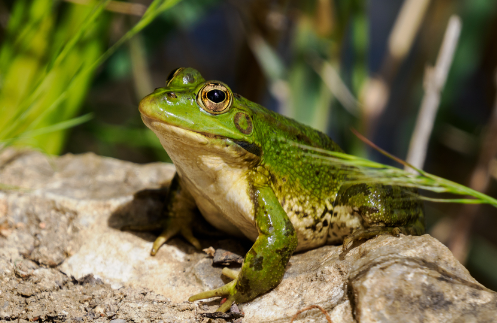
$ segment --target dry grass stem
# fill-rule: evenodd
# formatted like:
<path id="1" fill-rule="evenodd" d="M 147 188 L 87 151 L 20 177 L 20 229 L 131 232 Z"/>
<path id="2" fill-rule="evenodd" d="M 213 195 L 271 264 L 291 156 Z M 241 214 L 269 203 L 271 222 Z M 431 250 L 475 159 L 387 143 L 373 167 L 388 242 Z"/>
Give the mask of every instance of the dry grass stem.
<path id="1" fill-rule="evenodd" d="M 378 119 L 382 114 L 387 104 L 390 94 L 390 84 L 397 72 L 399 66 L 404 59 L 411 48 L 415 37 L 419 30 L 429 4 L 431 0 L 405 0 L 390 35 L 388 43 L 388 51 L 383 61 L 380 73 L 366 82 L 362 91 L 361 96 L 364 109 L 364 115 L 363 119 L 368 123 L 363 126 L 367 134 L 373 133 L 376 127 Z"/>
<path id="2" fill-rule="evenodd" d="M 290 322 L 291 323 L 296 319 L 298 315 L 305 311 L 307 311 L 316 308 L 320 310 L 325 315 L 328 322 L 331 323 L 332 323 L 332 321 L 328 313 L 325 309 L 318 305 L 312 305 L 298 311 L 292 318 Z"/>
<path id="3" fill-rule="evenodd" d="M 422 170 L 424 164 L 428 142 L 431 134 L 436 114 L 440 101 L 442 89 L 443 90 L 458 42 L 462 26 L 460 18 L 454 15 L 450 18 L 435 67 L 428 67 L 425 76 L 425 92 L 414 130 L 411 140 L 406 160 L 410 164 Z M 410 167 L 409 171 L 415 173 Z"/>
<path id="4" fill-rule="evenodd" d="M 389 38 L 388 46 L 391 56 L 396 60 L 402 60 L 407 54 L 412 46 L 412 44 L 427 10 L 430 0 L 405 0 Z"/>
<path id="5" fill-rule="evenodd" d="M 359 115 L 360 102 L 356 99 L 345 83 L 342 80 L 339 74 L 335 68 L 328 62 L 320 58 L 316 55 L 315 55 L 308 59 L 309 64 L 314 70 L 321 78 L 330 91 L 349 113 L 355 116 Z"/>

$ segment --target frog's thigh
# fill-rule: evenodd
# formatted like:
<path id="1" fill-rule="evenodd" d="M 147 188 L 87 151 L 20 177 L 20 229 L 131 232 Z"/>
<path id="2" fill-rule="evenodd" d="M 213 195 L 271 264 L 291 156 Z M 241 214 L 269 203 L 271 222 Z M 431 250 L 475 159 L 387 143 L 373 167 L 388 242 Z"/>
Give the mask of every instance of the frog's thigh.
<path id="1" fill-rule="evenodd" d="M 397 235 L 401 233 L 412 235 L 419 235 L 424 233 L 424 215 L 421 201 L 417 197 L 417 192 L 413 189 L 387 185 L 377 184 L 359 184 L 355 185 L 345 186 L 339 191 L 335 205 L 335 210 L 342 213 L 342 217 L 346 218 L 343 214 L 349 213 L 349 218 L 355 221 L 349 220 L 349 228 L 351 232 L 344 240 L 344 249 L 349 248 L 355 240 L 368 239 L 378 235 L 386 234 Z"/>
<path id="2" fill-rule="evenodd" d="M 296 232 L 288 216 L 281 206 L 277 198 L 271 188 L 267 186 L 255 188 L 256 210 L 255 220 L 259 231 L 259 235 L 255 243 L 246 255 L 242 269 L 238 277 L 236 287 L 240 300 L 244 302 L 250 300 L 263 293 L 277 286 L 283 277 L 288 262 L 292 254 L 296 249 L 298 241 Z"/>
<path id="3" fill-rule="evenodd" d="M 363 228 L 363 220 L 359 213 L 353 209 L 353 207 L 349 205 L 335 205 L 333 212 L 330 218 L 330 223 L 328 231 L 327 240 L 327 244 L 338 244 L 342 242 L 344 238 L 357 231 Z"/>

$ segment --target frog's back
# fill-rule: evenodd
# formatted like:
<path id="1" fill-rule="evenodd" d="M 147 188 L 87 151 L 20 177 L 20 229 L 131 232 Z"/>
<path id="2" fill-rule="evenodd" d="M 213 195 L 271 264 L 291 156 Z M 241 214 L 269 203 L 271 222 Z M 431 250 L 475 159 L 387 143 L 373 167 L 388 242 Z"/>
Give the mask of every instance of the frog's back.
<path id="1" fill-rule="evenodd" d="M 375 235 L 389 233 L 420 234 L 424 233 L 424 219 L 421 201 L 417 197 L 417 191 L 412 189 L 373 183 L 352 184 L 345 183 L 346 171 L 340 165 L 334 166 L 324 160 L 311 155 L 312 150 L 304 149 L 302 145 L 334 151 L 341 151 L 337 144 L 323 133 L 258 106 L 257 108 L 267 110 L 260 113 L 254 113 L 254 118 L 258 118 L 258 130 L 259 141 L 263 143 L 263 154 L 261 163 L 271 176 L 271 187 L 297 232 L 298 242 L 297 251 L 314 248 L 329 243 L 340 243 L 346 238 L 350 241 L 357 239 L 366 239 Z"/>
<path id="2" fill-rule="evenodd" d="M 309 155 L 310 151 L 305 151 L 299 144 L 335 151 L 341 151 L 338 145 L 330 138 L 321 132 L 259 106 L 253 107 L 255 122 L 259 125 L 256 130 L 263 147 L 262 165 L 271 173 L 271 182 L 272 188 L 282 206 L 296 229 L 299 241 L 298 250 L 311 249 L 326 243 L 331 220 L 334 200 L 341 184 L 343 175 L 339 168 L 331 166 Z"/>

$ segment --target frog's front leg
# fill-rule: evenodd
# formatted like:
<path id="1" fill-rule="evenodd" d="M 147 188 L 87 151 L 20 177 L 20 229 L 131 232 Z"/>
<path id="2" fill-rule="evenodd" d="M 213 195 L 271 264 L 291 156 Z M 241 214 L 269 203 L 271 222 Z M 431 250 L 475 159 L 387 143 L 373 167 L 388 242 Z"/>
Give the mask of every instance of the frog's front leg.
<path id="1" fill-rule="evenodd" d="M 227 298 L 226 302 L 221 305 L 217 311 L 226 312 L 231 306 L 233 302 L 240 303 L 249 301 L 277 286 L 282 279 L 288 262 L 297 246 L 298 239 L 293 225 L 270 187 L 265 185 L 260 186 L 254 185 L 253 195 L 255 210 L 255 221 L 260 235 L 246 255 L 241 271 L 233 281 L 217 289 L 200 293 L 189 298 L 189 301 L 193 301 L 218 296 Z"/>
<path id="2" fill-rule="evenodd" d="M 369 239 L 378 235 L 388 234 L 397 236 L 401 233 L 409 235 L 419 235 L 423 234 L 425 230 L 424 223 L 424 214 L 422 204 L 415 189 L 403 187 L 371 183 L 371 184 L 344 185 L 338 193 L 333 212 L 333 217 L 337 219 L 337 227 L 344 227 L 348 225 L 349 234 L 343 241 L 343 250 L 345 251 L 352 246 L 353 242 L 357 240 Z"/>
<path id="3" fill-rule="evenodd" d="M 191 227 L 195 215 L 196 205 L 194 199 L 188 191 L 182 187 L 180 176 L 176 173 L 171 183 L 167 199 L 165 202 L 165 216 L 164 220 L 156 224 L 139 226 L 126 226 L 120 229 L 124 230 L 145 231 L 160 229 L 163 230 L 154 242 L 150 253 L 153 257 L 162 245 L 175 235 L 180 234 L 194 246 L 198 249 L 202 249 L 199 242 L 193 235 Z"/>

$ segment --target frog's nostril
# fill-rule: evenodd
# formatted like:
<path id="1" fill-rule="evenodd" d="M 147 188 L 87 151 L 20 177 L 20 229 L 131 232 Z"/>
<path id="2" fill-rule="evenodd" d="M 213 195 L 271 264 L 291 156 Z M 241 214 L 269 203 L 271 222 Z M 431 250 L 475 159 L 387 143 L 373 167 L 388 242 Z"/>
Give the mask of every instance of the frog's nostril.
<path id="1" fill-rule="evenodd" d="M 171 98 L 176 99 L 177 97 L 175 93 L 173 92 L 167 92 L 166 94 L 168 98 Z"/>

